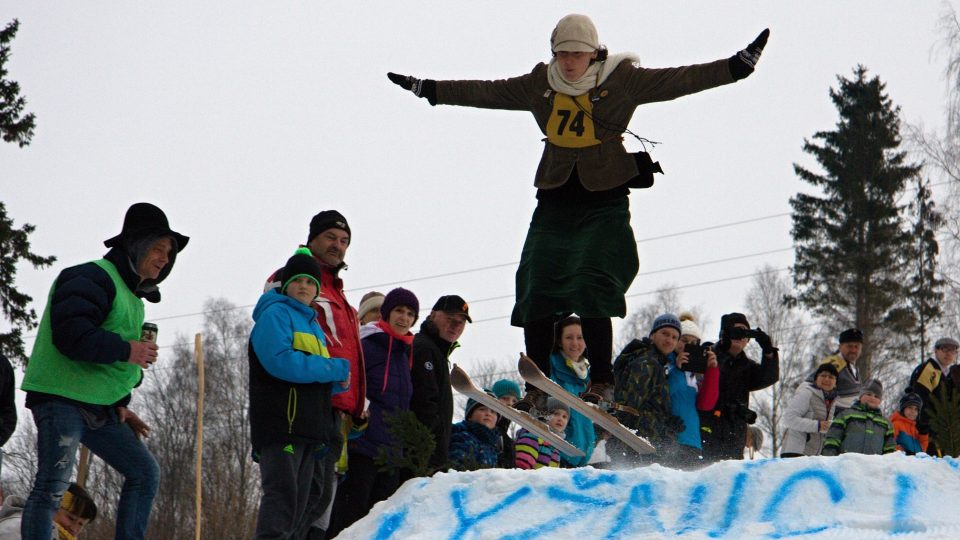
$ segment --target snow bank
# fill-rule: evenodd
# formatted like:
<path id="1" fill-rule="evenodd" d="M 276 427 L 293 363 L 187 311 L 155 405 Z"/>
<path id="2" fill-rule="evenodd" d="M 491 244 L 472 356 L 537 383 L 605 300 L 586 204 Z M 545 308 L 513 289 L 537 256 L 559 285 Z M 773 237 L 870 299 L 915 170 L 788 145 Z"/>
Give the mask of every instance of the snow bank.
<path id="1" fill-rule="evenodd" d="M 960 538 L 960 510 L 954 508 L 960 498 L 960 460 L 910 457 L 898 453 L 885 456 L 853 455 L 718 463 L 699 471 L 683 472 L 657 466 L 618 472 L 588 468 L 580 469 L 500 470 L 439 474 L 430 479 L 413 479 L 404 484 L 393 497 L 375 506 L 370 514 L 338 537 L 384 540 L 418 538 L 443 539 L 612 538 L 816 538 L 871 539 L 887 537 L 910 538 Z"/>

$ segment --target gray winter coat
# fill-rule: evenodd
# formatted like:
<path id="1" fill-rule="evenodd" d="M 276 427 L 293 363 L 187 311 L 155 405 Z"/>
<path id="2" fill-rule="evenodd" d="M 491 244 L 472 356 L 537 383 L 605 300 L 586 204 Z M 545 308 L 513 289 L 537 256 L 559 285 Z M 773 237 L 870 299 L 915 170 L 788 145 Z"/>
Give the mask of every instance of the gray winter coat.
<path id="1" fill-rule="evenodd" d="M 786 427 L 781 452 L 814 456 L 819 455 L 826 435 L 819 432 L 819 420 L 832 420 L 836 403 L 831 403 L 829 411 L 822 390 L 810 383 L 804 383 L 799 386 L 791 399 L 783 416 L 783 422 Z"/>

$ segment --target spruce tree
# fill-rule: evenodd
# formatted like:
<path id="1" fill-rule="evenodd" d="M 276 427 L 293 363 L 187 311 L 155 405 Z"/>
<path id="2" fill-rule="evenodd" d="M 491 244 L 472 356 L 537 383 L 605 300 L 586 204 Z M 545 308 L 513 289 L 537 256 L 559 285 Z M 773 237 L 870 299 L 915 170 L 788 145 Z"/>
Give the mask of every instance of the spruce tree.
<path id="1" fill-rule="evenodd" d="M 412 411 L 397 411 L 383 415 L 387 430 L 393 440 L 393 445 L 380 447 L 374 461 L 380 471 L 387 472 L 400 472 L 404 470 L 410 471 L 415 477 L 428 476 L 436 471 L 428 464 L 435 448 L 436 444 L 433 434 L 424 424 L 420 422 Z"/>
<path id="2" fill-rule="evenodd" d="M 0 353 L 4 354 L 13 361 L 25 362 L 26 358 L 24 347 L 22 331 L 34 329 L 37 325 L 36 311 L 27 307 L 32 301 L 32 297 L 17 290 L 15 280 L 19 261 L 26 260 L 36 268 L 47 267 L 56 260 L 54 256 L 42 257 L 31 252 L 30 247 L 29 234 L 35 230 L 32 224 L 24 224 L 20 229 L 14 228 L 13 220 L 7 217 L 6 209 L 4 203 L 0 201 L 0 309 L 5 319 L 11 323 L 12 327 L 9 332 L 0 332 Z"/>
<path id="3" fill-rule="evenodd" d="M 913 244 L 908 281 L 906 285 L 908 294 L 910 315 L 914 318 L 916 330 L 910 341 L 918 352 L 917 358 L 923 358 L 929 349 L 928 335 L 932 326 L 931 322 L 940 318 L 943 313 L 943 291 L 946 281 L 940 277 L 938 266 L 939 245 L 936 238 L 938 230 L 943 226 L 944 219 L 931 198 L 930 182 L 918 178 L 916 184 L 916 193 L 910 205 L 910 222 Z"/>
<path id="4" fill-rule="evenodd" d="M 834 130 L 814 133 L 813 141 L 805 140 L 803 150 L 819 162 L 822 172 L 816 172 L 795 163 L 794 170 L 800 178 L 820 190 L 820 195 L 801 193 L 791 198 L 795 255 L 793 270 L 796 293 L 791 299 L 825 320 L 832 328 L 857 327 L 864 332 L 864 349 L 858 364 L 861 380 L 867 380 L 873 372 L 874 353 L 893 353 L 894 344 L 902 344 L 914 330 L 916 321 L 907 307 L 909 258 L 915 253 L 910 225 L 905 216 L 909 208 L 899 203 L 900 197 L 921 168 L 908 162 L 901 148 L 899 107 L 895 107 L 878 77 L 868 78 L 866 68 L 858 66 L 850 79 L 838 77 L 838 88 L 830 90 L 830 96 L 840 115 Z"/>
<path id="5" fill-rule="evenodd" d="M 32 263 L 35 268 L 47 267 L 55 261 L 55 257 L 42 257 L 30 252 L 29 234 L 35 229 L 33 225 L 25 224 L 19 229 L 14 228 L 12 219 L 8 218 L 4 204 L 0 201 L 0 311 L 12 327 L 8 332 L 0 332 L 0 352 L 15 361 L 25 362 L 26 358 L 23 341 L 22 330 L 36 328 L 36 311 L 26 308 L 33 298 L 16 290 L 15 283 L 18 262 L 22 259 Z M 26 100 L 20 95 L 19 83 L 7 79 L 6 63 L 10 56 L 10 43 L 18 31 L 19 22 L 15 19 L 0 31 L 0 137 L 7 142 L 15 142 L 21 147 L 28 145 L 32 137 L 36 119 L 32 113 L 23 115 Z"/>
<path id="6" fill-rule="evenodd" d="M 7 142 L 14 142 L 23 147 L 29 144 L 35 128 L 35 117 L 34 113 L 22 114 L 27 101 L 20 94 L 19 84 L 15 81 L 7 79 L 6 63 L 10 56 L 10 43 L 16 35 L 20 23 L 15 19 L 0 31 L 0 136 Z"/>

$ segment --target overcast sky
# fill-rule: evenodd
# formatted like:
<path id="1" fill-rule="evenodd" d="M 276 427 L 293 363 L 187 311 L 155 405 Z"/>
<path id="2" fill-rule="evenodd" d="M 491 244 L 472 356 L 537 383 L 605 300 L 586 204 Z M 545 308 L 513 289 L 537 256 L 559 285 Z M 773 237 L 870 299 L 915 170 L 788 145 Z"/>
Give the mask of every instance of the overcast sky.
<path id="1" fill-rule="evenodd" d="M 849 76 L 858 63 L 881 77 L 905 121 L 941 127 L 945 100 L 944 57 L 936 55 L 940 2 L 645 2 L 240 2 L 7 2 L 0 3 L 0 25 L 18 17 L 21 24 L 8 68 L 37 116 L 36 135 L 28 148 L 0 144 L 0 197 L 16 224 L 34 223 L 33 250 L 59 259 L 44 272 L 22 264 L 16 283 L 41 313 L 50 284 L 61 269 L 102 256 L 102 241 L 118 233 L 127 206 L 149 200 L 165 210 L 174 229 L 192 237 L 162 289 L 163 303 L 147 305 L 147 318 L 159 322 L 161 347 L 199 330 L 204 299 L 223 296 L 250 312 L 267 277 L 305 240 L 311 215 L 333 207 L 346 215 L 354 234 L 343 276 L 352 304 L 372 288 L 385 292 L 399 283 L 418 294 L 424 316 L 439 294 L 459 293 L 470 302 L 473 318 L 453 359 L 467 365 L 485 358 L 507 360 L 523 349 L 522 331 L 509 326 L 516 264 L 535 203 L 534 178 L 543 138 L 530 113 L 433 106 L 388 82 L 387 71 L 440 79 L 493 79 L 521 75 L 549 57 L 549 35 L 558 19 L 571 11 L 591 15 L 611 52 L 636 51 L 645 67 L 678 66 L 729 57 L 769 26 L 772 35 L 755 73 L 744 81 L 670 102 L 640 106 L 629 128 L 661 144 L 653 152 L 667 173 L 651 188 L 630 195 L 642 269 L 627 296 L 630 311 L 650 300 L 657 287 L 678 285 L 686 305 L 701 306 L 709 321 L 704 333 L 715 334 L 721 313 L 742 309 L 750 274 L 763 263 L 786 269 L 792 262 L 788 197 L 807 187 L 793 174 L 792 163 L 817 166 L 800 148 L 816 131 L 833 129 L 838 116 L 827 94 L 839 75 Z"/>

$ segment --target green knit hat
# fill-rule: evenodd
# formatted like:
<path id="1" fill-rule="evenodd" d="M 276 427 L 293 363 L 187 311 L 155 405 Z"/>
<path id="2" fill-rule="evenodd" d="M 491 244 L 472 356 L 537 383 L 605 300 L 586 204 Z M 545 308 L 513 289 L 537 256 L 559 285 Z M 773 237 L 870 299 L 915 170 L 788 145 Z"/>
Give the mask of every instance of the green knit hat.
<path id="1" fill-rule="evenodd" d="M 281 281 L 282 285 L 280 290 L 281 294 L 285 294 L 287 287 L 292 280 L 299 277 L 307 277 L 313 280 L 317 286 L 318 295 L 321 287 L 321 268 L 319 264 L 308 248 L 302 247 L 296 250 L 293 256 L 289 258 L 281 273 Z"/>

